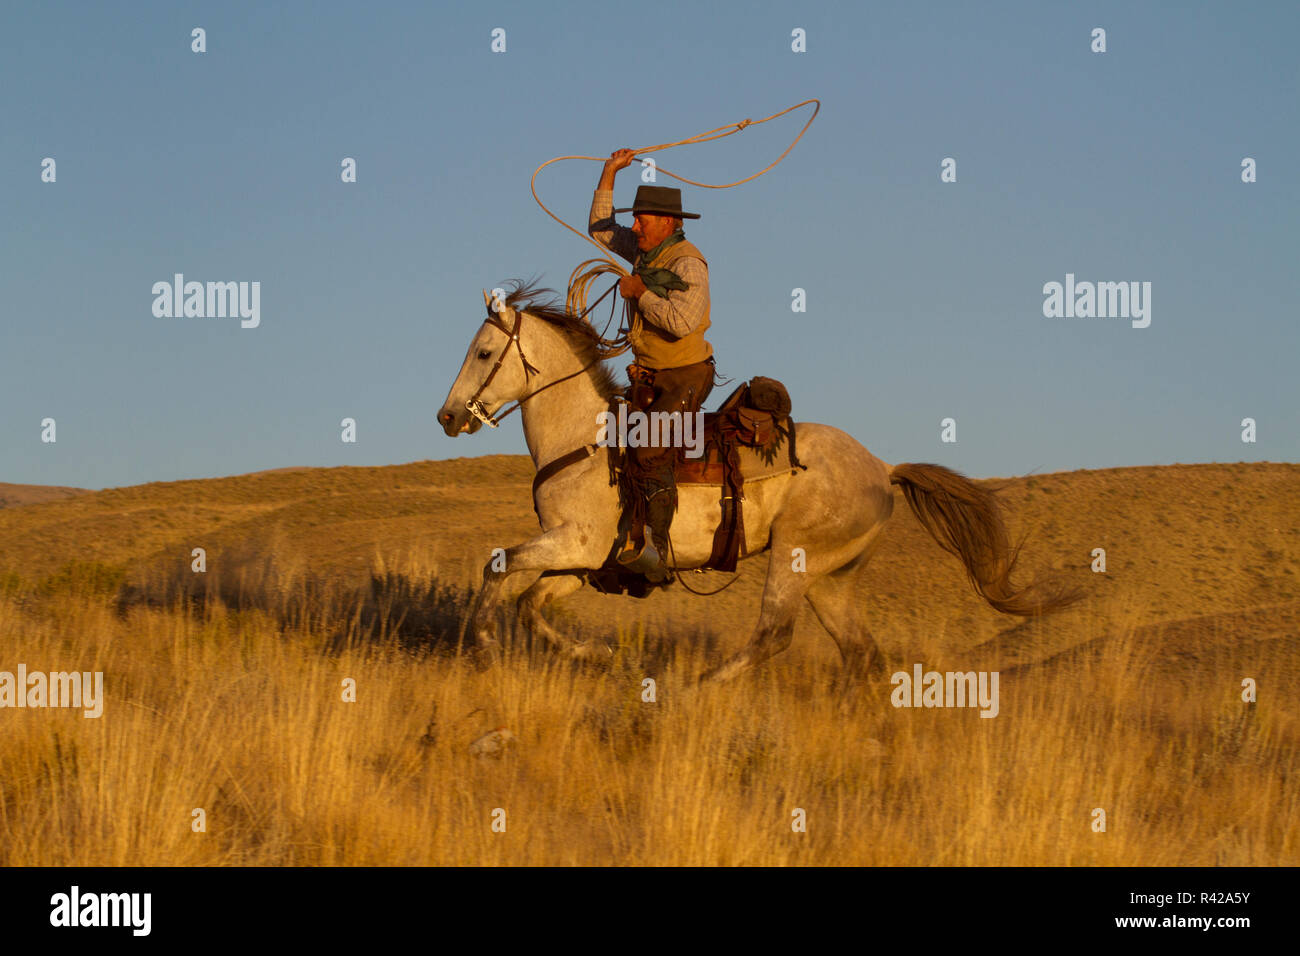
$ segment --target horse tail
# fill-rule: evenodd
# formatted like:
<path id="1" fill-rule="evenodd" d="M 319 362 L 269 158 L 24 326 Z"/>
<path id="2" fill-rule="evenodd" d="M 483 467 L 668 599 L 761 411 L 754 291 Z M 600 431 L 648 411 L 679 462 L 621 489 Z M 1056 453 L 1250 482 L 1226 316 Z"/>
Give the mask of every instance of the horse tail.
<path id="1" fill-rule="evenodd" d="M 1024 540 L 1014 547 L 1010 545 L 999 502 L 994 492 L 979 486 L 957 472 L 936 464 L 901 463 L 890 468 L 890 482 L 899 485 L 915 516 L 941 547 L 961 559 L 975 592 L 994 608 L 1005 613 L 1024 616 L 1039 615 L 1063 608 L 1079 600 L 1081 594 L 1057 586 L 1034 584 L 1018 589 L 1009 581 Z"/>

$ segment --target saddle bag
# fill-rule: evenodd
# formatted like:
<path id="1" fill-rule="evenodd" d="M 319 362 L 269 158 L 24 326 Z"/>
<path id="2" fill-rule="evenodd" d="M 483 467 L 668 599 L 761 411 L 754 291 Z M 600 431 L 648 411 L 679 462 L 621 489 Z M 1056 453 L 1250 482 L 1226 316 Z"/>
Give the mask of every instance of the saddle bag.
<path id="1" fill-rule="evenodd" d="M 775 423 L 771 412 L 743 406 L 736 409 L 735 419 L 738 426 L 736 435 L 742 445 L 766 451 L 772 448 L 778 439 Z"/>

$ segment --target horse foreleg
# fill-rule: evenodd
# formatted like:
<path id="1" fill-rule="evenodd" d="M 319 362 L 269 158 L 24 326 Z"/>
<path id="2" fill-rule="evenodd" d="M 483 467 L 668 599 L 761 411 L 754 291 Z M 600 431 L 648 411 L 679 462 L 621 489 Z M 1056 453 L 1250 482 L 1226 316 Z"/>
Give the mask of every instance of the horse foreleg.
<path id="1" fill-rule="evenodd" d="M 610 651 L 597 642 L 579 643 L 576 639 L 557 630 L 544 617 L 543 610 L 547 604 L 580 590 L 585 582 L 581 575 L 572 574 L 542 576 L 520 595 L 517 606 L 521 620 L 530 633 L 543 637 L 559 650 L 565 651 L 575 657 L 583 657 L 595 652 L 603 652 L 606 657 Z"/>
<path id="2" fill-rule="evenodd" d="M 482 586 L 471 621 L 472 632 L 480 645 L 489 647 L 496 644 L 494 617 L 506 579 L 509 575 L 525 571 L 539 572 L 579 568 L 598 567 L 603 561 L 608 544 L 590 528 L 565 523 L 523 544 L 507 549 L 486 564 L 483 571 Z M 533 584 L 525 594 L 549 581 L 566 580 L 576 576 L 567 575 L 543 578 Z"/>
<path id="3" fill-rule="evenodd" d="M 481 586 L 472 606 L 469 617 L 471 634 L 478 649 L 497 649 L 499 645 L 496 634 L 495 614 L 508 570 L 503 570 L 500 557 L 495 556 L 485 565 L 482 573 Z"/>

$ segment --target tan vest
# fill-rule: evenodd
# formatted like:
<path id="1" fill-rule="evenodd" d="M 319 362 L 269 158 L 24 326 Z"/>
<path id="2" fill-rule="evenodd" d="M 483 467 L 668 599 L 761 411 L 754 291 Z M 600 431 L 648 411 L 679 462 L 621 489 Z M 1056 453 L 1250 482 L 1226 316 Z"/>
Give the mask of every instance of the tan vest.
<path id="1" fill-rule="evenodd" d="M 680 338 L 676 338 L 644 319 L 634 300 L 632 300 L 632 317 L 628 337 L 638 364 L 655 369 L 676 368 L 704 361 L 713 354 L 712 346 L 704 339 L 704 333 L 710 326 L 709 309 L 706 305 L 703 321 L 696 330 Z M 684 257 L 695 257 L 707 262 L 696 247 L 686 239 L 670 246 L 659 254 L 649 265 L 654 268 L 671 268 L 672 261 Z"/>

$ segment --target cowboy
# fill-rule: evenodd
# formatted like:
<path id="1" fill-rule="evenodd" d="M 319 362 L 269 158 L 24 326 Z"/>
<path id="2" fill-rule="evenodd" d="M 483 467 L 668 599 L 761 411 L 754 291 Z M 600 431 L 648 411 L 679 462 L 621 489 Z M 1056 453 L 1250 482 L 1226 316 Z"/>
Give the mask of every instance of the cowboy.
<path id="1" fill-rule="evenodd" d="M 703 334 L 711 326 L 707 263 L 698 249 L 685 238 L 681 220 L 700 216 L 682 211 L 680 189 L 640 185 L 632 209 L 613 209 L 613 187 L 617 172 L 633 163 L 634 151 L 620 148 L 605 163 L 590 209 L 589 234 L 597 241 L 634 265 L 632 274 L 620 280 L 619 287 L 630 308 L 628 337 L 636 362 L 628 368 L 634 396 L 640 383 L 653 386 L 653 401 L 642 411 L 693 414 L 700 410 L 714 383 L 713 351 Z M 628 449 L 628 469 L 645 496 L 645 517 L 653 544 L 638 530 L 629 532 L 618 562 L 658 584 L 667 579 L 668 530 L 678 503 L 674 475 L 675 448 L 633 447 Z M 636 223 L 630 229 L 614 222 L 613 214 L 632 211 Z"/>

